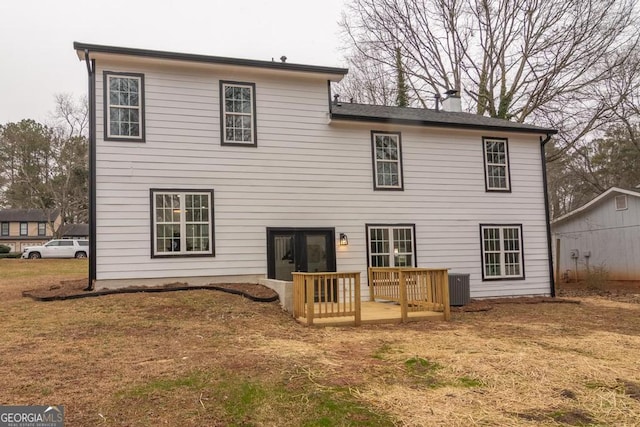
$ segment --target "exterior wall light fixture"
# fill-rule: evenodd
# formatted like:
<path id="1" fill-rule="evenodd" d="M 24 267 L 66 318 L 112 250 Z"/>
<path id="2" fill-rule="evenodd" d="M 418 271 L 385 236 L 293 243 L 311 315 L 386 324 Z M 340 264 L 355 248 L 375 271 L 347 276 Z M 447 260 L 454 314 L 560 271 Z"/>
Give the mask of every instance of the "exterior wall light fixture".
<path id="1" fill-rule="evenodd" d="M 339 245 L 342 246 L 347 246 L 348 244 L 348 238 L 346 234 L 344 233 L 340 233 L 339 238 Z"/>

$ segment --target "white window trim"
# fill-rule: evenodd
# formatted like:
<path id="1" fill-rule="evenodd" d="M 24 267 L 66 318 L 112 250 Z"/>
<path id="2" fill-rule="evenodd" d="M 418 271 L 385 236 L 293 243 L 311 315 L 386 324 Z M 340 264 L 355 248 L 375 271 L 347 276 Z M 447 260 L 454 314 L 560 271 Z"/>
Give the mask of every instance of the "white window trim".
<path id="1" fill-rule="evenodd" d="M 496 138 L 484 137 L 482 141 L 483 145 L 483 156 L 486 191 L 500 191 L 507 192 L 511 191 L 510 174 L 510 168 L 508 144 L 508 140 L 503 138 Z M 505 163 L 490 163 L 487 158 L 487 143 L 491 142 L 498 142 L 504 144 L 505 154 Z M 505 179 L 506 187 L 496 187 L 490 185 L 490 177 L 489 172 L 490 166 L 497 167 L 505 167 Z"/>
<path id="2" fill-rule="evenodd" d="M 628 200 L 627 195 L 616 195 L 614 199 L 615 210 L 618 211 L 627 210 L 628 208 Z M 623 207 L 619 207 L 618 200 L 624 200 L 624 204 Z"/>
<path id="3" fill-rule="evenodd" d="M 367 236 L 367 246 L 369 255 L 368 260 L 368 266 L 373 266 L 373 257 L 376 256 L 386 255 L 389 259 L 389 267 L 395 267 L 395 255 L 412 255 L 412 265 L 407 267 L 414 267 L 417 265 L 416 252 L 415 224 L 400 224 L 396 225 L 378 224 L 372 224 L 366 226 Z M 387 229 L 389 238 L 389 252 L 385 253 L 371 252 L 371 229 Z M 410 230 L 411 236 L 412 250 L 411 252 L 395 253 L 394 248 L 394 240 L 393 231 L 396 229 L 406 229 Z"/>
<path id="4" fill-rule="evenodd" d="M 144 129 L 145 123 L 144 116 L 144 80 L 143 75 L 112 72 L 105 71 L 104 75 L 105 95 L 104 105 L 105 107 L 104 115 L 105 125 L 105 139 L 112 140 L 144 141 Z M 138 101 L 138 106 L 116 105 L 110 104 L 110 80 L 113 78 L 122 78 L 138 80 L 139 84 Z M 115 135 L 111 134 L 111 119 L 110 110 L 112 107 L 126 109 L 137 109 L 139 121 L 138 135 Z"/>
<path id="5" fill-rule="evenodd" d="M 373 169 L 374 190 L 403 190 L 403 169 L 401 135 L 399 132 L 395 132 L 371 131 L 372 147 Z M 397 161 L 379 160 L 377 156 L 376 136 L 388 136 L 395 137 L 397 146 L 398 157 Z M 398 177 L 398 185 L 380 185 L 378 182 L 378 169 L 377 167 L 379 162 L 386 163 L 397 163 Z"/>
<path id="6" fill-rule="evenodd" d="M 151 189 L 151 202 L 152 228 L 151 232 L 152 248 L 152 257 L 172 257 L 205 256 L 214 256 L 214 204 L 213 191 L 190 190 Z M 157 243 L 157 224 L 158 226 L 156 211 L 157 207 L 156 200 L 157 195 L 180 195 L 180 251 L 169 251 L 159 250 Z M 187 237 L 186 229 L 187 225 L 186 218 L 186 195 L 204 195 L 208 197 L 209 205 L 208 230 L 209 246 L 209 250 L 205 251 L 187 251 L 186 241 Z"/>
<path id="7" fill-rule="evenodd" d="M 523 233 L 522 224 L 481 224 L 480 227 L 481 253 L 481 260 L 482 276 L 483 280 L 519 279 L 525 279 L 524 260 Z M 486 276 L 485 253 L 484 229 L 495 229 L 499 229 L 500 251 L 490 251 L 499 253 L 500 269 L 500 275 Z M 504 229 L 517 229 L 518 233 L 520 250 L 518 252 L 518 261 L 520 269 L 520 274 L 516 275 L 505 275 L 505 253 L 513 253 L 513 251 L 505 251 L 504 238 Z"/>
<path id="8" fill-rule="evenodd" d="M 251 83 L 221 81 L 220 95 L 221 101 L 221 109 L 222 113 L 221 120 L 221 133 L 222 143 L 226 145 L 233 145 L 254 146 L 257 144 L 256 131 L 255 104 L 255 85 Z M 251 94 L 250 104 L 251 112 L 249 113 L 231 112 L 227 112 L 226 107 L 226 99 L 225 95 L 227 87 L 248 88 Z M 226 123 L 226 119 L 227 115 L 250 117 L 251 129 L 251 136 L 249 141 L 227 140 L 226 135 L 227 128 Z"/>

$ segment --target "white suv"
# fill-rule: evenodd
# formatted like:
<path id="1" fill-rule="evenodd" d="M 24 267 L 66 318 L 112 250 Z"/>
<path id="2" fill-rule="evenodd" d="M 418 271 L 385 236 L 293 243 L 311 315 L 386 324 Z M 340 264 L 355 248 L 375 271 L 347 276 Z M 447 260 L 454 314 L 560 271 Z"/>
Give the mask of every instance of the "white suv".
<path id="1" fill-rule="evenodd" d="M 23 249 L 22 258 L 38 259 L 39 258 L 87 258 L 89 254 L 89 240 L 57 239 L 56 240 L 52 240 L 41 246 L 34 246 Z"/>

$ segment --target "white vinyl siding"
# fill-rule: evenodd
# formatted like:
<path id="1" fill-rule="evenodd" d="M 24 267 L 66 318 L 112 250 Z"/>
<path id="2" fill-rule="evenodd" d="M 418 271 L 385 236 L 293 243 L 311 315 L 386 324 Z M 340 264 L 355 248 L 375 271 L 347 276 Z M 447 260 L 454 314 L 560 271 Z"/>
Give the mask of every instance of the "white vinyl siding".
<path id="1" fill-rule="evenodd" d="M 145 73 L 146 145 L 104 141 L 101 68 L 96 75 L 97 83 L 97 280 L 106 283 L 111 279 L 164 278 L 247 275 L 267 275 L 266 227 L 327 227 L 349 236 L 349 246 L 336 245 L 337 271 L 360 271 L 366 289 L 367 243 L 366 224 L 415 224 L 415 261 L 417 266 L 450 268 L 452 272 L 471 274 L 472 297 L 549 294 L 549 278 L 539 136 L 496 132 L 495 137 L 509 137 L 511 180 L 516 191 L 508 195 L 485 192 L 484 168 L 480 156 L 480 131 L 375 124 L 374 130 L 402 133 L 404 191 L 372 191 L 372 124 L 328 121 L 327 80 L 305 75 L 267 73 L 228 67 L 138 66 L 97 63 L 114 71 Z M 150 188 L 215 189 L 215 258 L 150 258 Z M 527 273 L 526 280 L 482 281 L 478 223 L 522 223 L 527 235 L 524 250 Z M 242 80 L 254 82 L 259 91 L 256 103 L 260 144 L 256 149 L 221 145 L 220 81 Z"/>
<path id="2" fill-rule="evenodd" d="M 482 256 L 484 279 L 524 278 L 524 271 L 522 261 L 522 234 L 520 225 L 481 225 Z"/>
<path id="3" fill-rule="evenodd" d="M 483 143 L 485 170 L 485 175 L 486 189 L 489 191 L 510 191 L 510 186 L 509 163 L 507 139 L 488 138 L 484 138 Z"/>
<path id="4" fill-rule="evenodd" d="M 143 127 L 144 123 L 143 116 L 143 99 L 144 101 L 143 77 L 139 75 L 132 75 L 105 73 L 105 77 L 107 81 L 106 90 L 106 110 L 108 111 L 106 128 L 107 138 L 113 139 L 132 140 L 143 140 Z"/>

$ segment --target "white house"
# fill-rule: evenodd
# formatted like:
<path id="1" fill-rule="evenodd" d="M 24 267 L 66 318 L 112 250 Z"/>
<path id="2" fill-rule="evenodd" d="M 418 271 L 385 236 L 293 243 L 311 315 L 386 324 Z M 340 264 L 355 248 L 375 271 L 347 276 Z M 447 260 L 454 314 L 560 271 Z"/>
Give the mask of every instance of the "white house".
<path id="1" fill-rule="evenodd" d="M 178 281 L 196 284 L 226 281 L 254 281 L 266 277 L 290 281 L 292 271 L 361 271 L 365 288 L 367 266 L 401 266 L 446 267 L 452 272 L 470 274 L 472 297 L 553 294 L 548 225 L 545 206 L 544 145 L 556 130 L 458 112 L 459 100 L 450 97 L 443 105 L 447 111 L 363 105 L 332 101 L 330 83 L 341 81 L 347 69 L 280 62 L 238 59 L 75 43 L 75 51 L 88 67 L 91 116 L 90 156 L 91 184 L 90 239 L 91 243 L 90 286 L 109 287 Z"/>
<path id="2" fill-rule="evenodd" d="M 577 272 L 579 277 L 584 277 L 589 269 L 604 269 L 612 280 L 640 280 L 640 192 L 612 187 L 583 206 L 552 221 L 552 230 L 555 241 L 560 241 L 559 259 L 556 253 L 556 258 L 561 276 L 571 280 L 575 278 Z"/>

